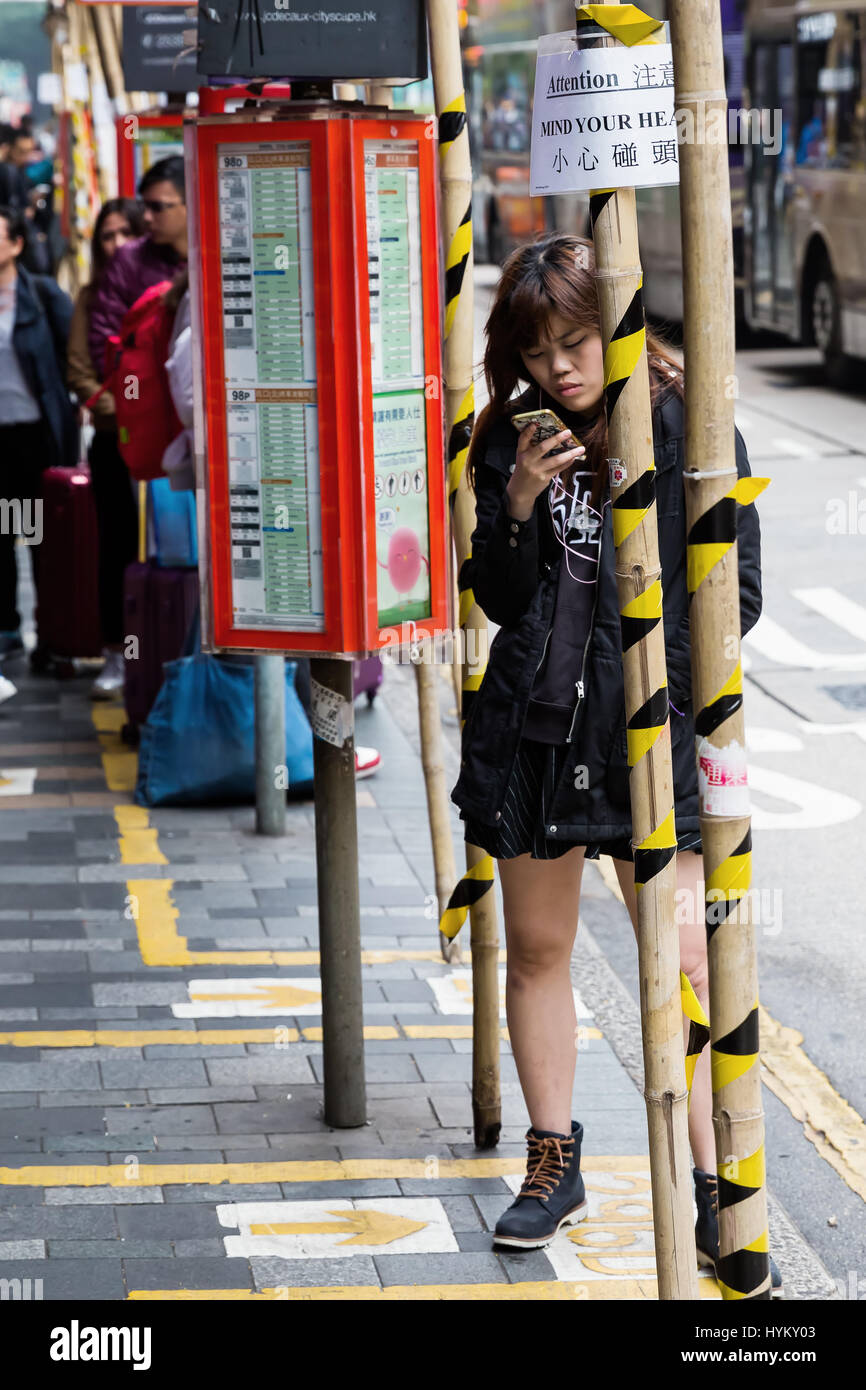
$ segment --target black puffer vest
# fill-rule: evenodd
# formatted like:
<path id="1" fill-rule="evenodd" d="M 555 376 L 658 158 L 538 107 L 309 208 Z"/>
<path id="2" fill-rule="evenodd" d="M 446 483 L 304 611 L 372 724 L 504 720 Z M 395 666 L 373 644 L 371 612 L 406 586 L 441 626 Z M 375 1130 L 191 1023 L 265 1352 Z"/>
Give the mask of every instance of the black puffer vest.
<path id="1" fill-rule="evenodd" d="M 551 523 L 547 490 L 539 495 L 529 524 L 511 531 L 505 492 L 516 458 L 517 434 L 507 418 L 490 428 L 485 452 L 476 465 L 476 527 L 460 583 L 470 586 L 485 614 L 501 627 L 492 644 L 488 666 L 463 731 L 461 772 L 451 797 L 465 814 L 494 826 L 500 817 L 524 725 L 530 693 L 552 621 L 562 550 Z M 632 836 L 619 608 L 616 588 L 611 507 L 605 506 L 595 606 L 584 671 L 583 688 L 566 763 L 549 810 L 548 836 L 577 843 Z M 672 390 L 654 408 L 653 421 L 659 549 L 661 563 L 677 832 L 699 829 L 698 792 L 691 690 L 684 484 L 683 402 Z M 737 508 L 741 634 L 752 629 L 761 612 L 760 531 L 755 505 Z M 736 459 L 739 476 L 751 475 L 744 442 L 736 432 Z M 531 409 L 538 399 L 533 389 L 513 409 Z"/>

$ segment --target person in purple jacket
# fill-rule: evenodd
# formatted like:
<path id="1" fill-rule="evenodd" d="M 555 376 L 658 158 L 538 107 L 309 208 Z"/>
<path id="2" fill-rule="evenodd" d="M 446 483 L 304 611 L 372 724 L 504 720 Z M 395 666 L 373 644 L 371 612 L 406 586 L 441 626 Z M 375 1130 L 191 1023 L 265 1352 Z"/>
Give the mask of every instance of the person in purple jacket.
<path id="1" fill-rule="evenodd" d="M 170 280 L 185 267 L 187 255 L 187 210 L 185 200 L 184 162 L 180 156 L 170 156 L 153 165 L 141 179 L 138 192 L 144 211 L 146 235 L 126 243 L 113 257 L 94 294 L 91 306 L 88 344 L 94 367 L 101 378 L 104 372 L 107 341 L 111 335 L 118 332 L 124 316 L 145 290 L 166 279 Z"/>

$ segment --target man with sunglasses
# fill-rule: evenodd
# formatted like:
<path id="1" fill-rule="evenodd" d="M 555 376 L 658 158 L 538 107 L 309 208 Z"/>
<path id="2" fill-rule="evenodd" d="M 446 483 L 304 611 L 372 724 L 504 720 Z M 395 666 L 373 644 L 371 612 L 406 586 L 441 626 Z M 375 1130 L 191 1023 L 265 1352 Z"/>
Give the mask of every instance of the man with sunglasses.
<path id="1" fill-rule="evenodd" d="M 170 156 L 153 165 L 141 179 L 138 191 L 144 210 L 146 235 L 128 242 L 113 256 L 95 291 L 91 304 L 88 344 L 96 373 L 102 379 L 105 366 L 105 351 L 109 336 L 118 331 L 125 315 L 142 293 L 153 285 L 172 278 L 187 265 L 187 209 L 185 199 L 184 160 L 179 156 Z"/>

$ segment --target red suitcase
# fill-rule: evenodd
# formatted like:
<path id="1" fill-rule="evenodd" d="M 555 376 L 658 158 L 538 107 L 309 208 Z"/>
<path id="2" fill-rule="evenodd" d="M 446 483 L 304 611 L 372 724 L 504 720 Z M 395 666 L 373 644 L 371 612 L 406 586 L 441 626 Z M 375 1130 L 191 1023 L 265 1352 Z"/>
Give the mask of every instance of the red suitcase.
<path id="1" fill-rule="evenodd" d="M 372 705 L 383 678 L 383 668 L 381 659 L 375 656 L 360 660 L 356 660 L 353 664 L 353 683 L 355 700 L 362 693 L 366 693 L 368 704 Z"/>
<path id="2" fill-rule="evenodd" d="M 43 518 L 38 591 L 38 630 L 40 643 L 52 656 L 61 658 L 98 657 L 102 651 L 98 580 L 98 540 L 97 517 L 88 467 L 82 464 L 74 468 L 49 468 L 42 474 Z"/>

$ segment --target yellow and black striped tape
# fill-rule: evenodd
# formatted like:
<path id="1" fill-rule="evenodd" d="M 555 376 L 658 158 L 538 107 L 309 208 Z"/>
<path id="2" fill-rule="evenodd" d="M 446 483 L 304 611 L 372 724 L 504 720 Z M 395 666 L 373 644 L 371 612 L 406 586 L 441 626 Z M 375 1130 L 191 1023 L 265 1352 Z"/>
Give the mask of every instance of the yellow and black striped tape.
<path id="1" fill-rule="evenodd" d="M 465 95 L 463 91 L 450 103 L 442 109 L 438 119 L 438 130 L 440 158 L 445 155 L 450 147 L 463 131 L 467 121 Z"/>
<path id="2" fill-rule="evenodd" d="M 641 285 L 642 279 L 630 303 L 616 328 L 604 355 L 604 387 L 608 424 L 611 419 L 617 403 L 645 348 L 646 335 Z"/>
<path id="3" fill-rule="evenodd" d="M 448 491 L 449 507 L 452 513 L 457 493 L 466 465 L 474 424 L 474 386 L 471 382 L 455 414 L 448 440 Z"/>
<path id="4" fill-rule="evenodd" d="M 680 978 L 682 1011 L 691 1023 L 686 1047 L 685 1066 L 687 1088 L 689 1093 L 689 1105 L 695 1070 L 698 1059 L 710 1037 L 710 1027 L 708 1018 L 686 974 L 681 970 Z"/>
<path id="5" fill-rule="evenodd" d="M 657 578 L 643 592 L 630 600 L 621 611 L 622 649 L 624 653 L 649 634 L 662 619 L 662 595 L 661 582 Z"/>
<path id="6" fill-rule="evenodd" d="M 448 938 L 453 939 L 465 922 L 468 911 L 475 904 L 492 888 L 494 880 L 493 860 L 491 856 L 485 855 L 461 877 L 452 893 L 447 906 L 440 919 L 439 931 Z"/>
<path id="7" fill-rule="evenodd" d="M 472 246 L 471 203 L 457 228 L 447 252 L 445 267 L 445 319 L 444 334 L 447 339 L 452 329 L 460 292 L 463 282 Z"/>
<path id="8" fill-rule="evenodd" d="M 770 479 L 747 476 L 739 479 L 725 495 L 707 509 L 692 525 L 687 536 L 687 586 L 691 598 L 708 574 L 732 547 L 737 537 L 736 505 L 750 506 L 769 484 Z"/>
<path id="9" fill-rule="evenodd" d="M 719 1259 L 716 1264 L 716 1277 L 725 1300 L 735 1300 L 753 1297 L 762 1284 L 769 1285 L 768 1255 L 769 1251 L 769 1233 L 766 1227 L 754 1240 L 736 1251 Z M 723 1164 L 718 1170 L 718 1190 L 720 1211 L 747 1199 L 757 1193 L 766 1184 L 764 1145 L 748 1157 Z"/>
<path id="10" fill-rule="evenodd" d="M 759 1046 L 759 1014 L 757 1000 L 751 1011 L 730 1033 L 711 1044 L 712 1085 L 713 1091 L 718 1091 L 743 1075 L 758 1062 Z"/>
<path id="11" fill-rule="evenodd" d="M 613 197 L 617 190 L 615 189 L 598 189 L 591 191 L 589 207 L 591 228 L 594 230 L 598 218 L 611 198 Z"/>
<path id="12" fill-rule="evenodd" d="M 667 722 L 669 715 L 669 707 L 667 685 L 664 684 L 632 715 L 627 724 L 628 763 L 630 768 L 634 767 L 653 747 Z"/>
<path id="13" fill-rule="evenodd" d="M 474 424 L 474 386 L 471 382 L 457 410 L 448 439 L 448 497 L 453 529 L 453 513 L 459 487 L 465 470 Z M 459 623 L 463 626 L 475 601 L 473 590 L 464 584 L 464 568 L 469 557 L 461 557 L 458 569 Z"/>
<path id="14" fill-rule="evenodd" d="M 653 878 L 659 874 L 674 857 L 677 848 L 674 813 L 673 806 L 669 813 L 649 835 L 633 848 L 635 889 L 637 894 Z"/>
<path id="15" fill-rule="evenodd" d="M 615 546 L 618 548 L 627 537 L 640 525 L 655 500 L 655 469 L 654 463 L 632 483 L 626 487 L 612 503 L 612 520 Z"/>
<path id="16" fill-rule="evenodd" d="M 444 338 L 448 338 L 452 329 L 460 293 L 472 247 L 471 200 L 449 244 L 445 262 L 445 309 Z M 440 162 L 445 159 L 449 151 L 466 127 L 466 111 L 465 94 L 462 90 L 440 113 L 438 121 L 439 149 Z"/>
<path id="17" fill-rule="evenodd" d="M 601 4 L 591 4 L 576 7 L 576 21 L 589 20 L 597 24 L 628 47 L 659 42 L 654 35 L 662 26 L 663 22 L 647 14 L 634 5 L 628 4 L 607 5 Z"/>
<path id="18" fill-rule="evenodd" d="M 696 736 L 709 738 L 721 724 L 740 708 L 743 702 L 743 679 L 742 662 L 738 661 L 731 674 L 717 692 L 696 716 L 695 721 Z"/>
<path id="19" fill-rule="evenodd" d="M 706 882 L 706 926 L 708 943 L 716 931 L 728 918 L 748 891 L 751 880 L 751 832 L 749 828 L 740 844 L 718 866 L 710 875 Z"/>

